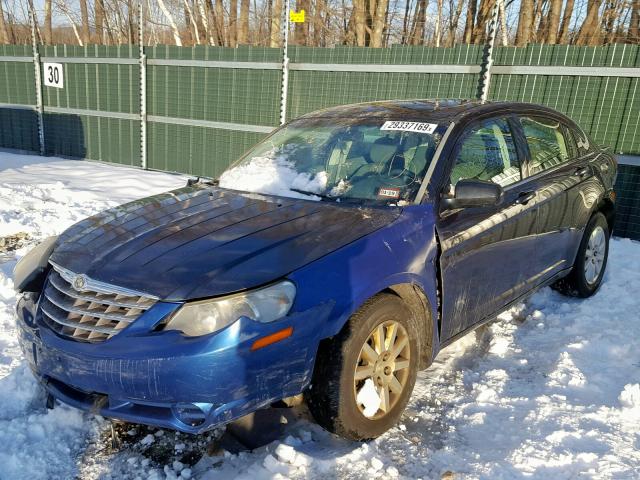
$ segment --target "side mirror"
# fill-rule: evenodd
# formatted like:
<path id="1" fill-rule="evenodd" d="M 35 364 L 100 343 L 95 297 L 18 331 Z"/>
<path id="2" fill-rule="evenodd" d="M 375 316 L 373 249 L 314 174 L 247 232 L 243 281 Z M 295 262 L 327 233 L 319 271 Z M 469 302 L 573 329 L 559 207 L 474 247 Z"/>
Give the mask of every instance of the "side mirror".
<path id="1" fill-rule="evenodd" d="M 492 182 L 473 179 L 462 179 L 456 185 L 453 197 L 443 197 L 442 204 L 447 208 L 452 209 L 472 207 L 477 207 L 496 206 L 502 201 L 503 193 L 502 187 Z"/>

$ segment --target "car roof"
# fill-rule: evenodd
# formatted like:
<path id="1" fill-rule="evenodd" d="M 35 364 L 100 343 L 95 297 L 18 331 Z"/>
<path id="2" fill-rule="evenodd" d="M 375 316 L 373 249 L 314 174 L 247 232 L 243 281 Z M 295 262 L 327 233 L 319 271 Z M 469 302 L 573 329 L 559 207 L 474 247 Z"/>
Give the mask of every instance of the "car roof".
<path id="1" fill-rule="evenodd" d="M 415 100 L 394 100 L 369 102 L 338 106 L 312 112 L 297 118 L 307 119 L 318 118 L 379 119 L 384 120 L 421 121 L 440 123 L 456 122 L 468 116 L 475 116 L 493 111 L 510 111 L 514 112 L 535 110 L 558 115 L 558 112 L 543 106 L 526 103 L 497 101 L 484 103 L 479 100 L 467 99 L 417 99 Z"/>

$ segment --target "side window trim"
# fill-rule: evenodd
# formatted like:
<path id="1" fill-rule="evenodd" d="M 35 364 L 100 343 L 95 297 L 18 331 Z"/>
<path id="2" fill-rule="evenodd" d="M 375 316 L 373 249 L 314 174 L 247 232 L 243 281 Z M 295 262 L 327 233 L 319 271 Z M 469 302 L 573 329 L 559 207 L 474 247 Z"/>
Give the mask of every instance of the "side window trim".
<path id="1" fill-rule="evenodd" d="M 515 143 L 517 153 L 520 164 L 520 171 L 521 177 L 520 181 L 508 186 L 507 188 L 520 183 L 529 177 L 529 162 L 530 154 L 528 146 L 520 120 L 519 115 L 517 114 L 510 114 L 507 119 L 509 123 Z"/>

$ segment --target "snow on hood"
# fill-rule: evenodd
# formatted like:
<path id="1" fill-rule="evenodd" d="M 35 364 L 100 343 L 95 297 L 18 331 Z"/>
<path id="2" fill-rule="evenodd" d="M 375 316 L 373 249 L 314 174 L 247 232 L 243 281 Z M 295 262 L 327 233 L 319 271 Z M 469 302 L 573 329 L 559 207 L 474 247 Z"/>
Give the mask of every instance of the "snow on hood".
<path id="1" fill-rule="evenodd" d="M 248 161 L 244 161 L 223 173 L 219 181 L 220 187 L 235 190 L 297 198 L 320 200 L 320 197 L 303 194 L 290 189 L 303 190 L 320 194 L 326 190 L 327 184 L 327 174 L 324 170 L 313 175 L 305 172 L 298 172 L 295 168 L 295 164 L 286 158 L 287 150 L 282 153 L 277 153 L 275 149 L 264 156 L 253 157 Z"/>

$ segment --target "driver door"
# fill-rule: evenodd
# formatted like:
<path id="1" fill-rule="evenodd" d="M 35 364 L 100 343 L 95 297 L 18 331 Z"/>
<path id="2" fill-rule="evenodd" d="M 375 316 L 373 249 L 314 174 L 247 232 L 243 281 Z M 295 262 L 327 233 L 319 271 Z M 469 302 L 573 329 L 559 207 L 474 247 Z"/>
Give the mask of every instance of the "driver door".
<path id="1" fill-rule="evenodd" d="M 498 183 L 504 190 L 503 201 L 497 206 L 468 208 L 441 211 L 437 227 L 442 250 L 440 260 L 442 287 L 442 340 L 446 341 L 492 315 L 526 291 L 526 281 L 535 271 L 536 218 L 535 193 L 524 179 L 521 170 L 523 151 L 517 137 L 519 132 L 514 121 L 506 116 L 482 120 L 468 126 L 458 140 L 452 152 L 448 181 L 444 194 L 452 194 L 457 182 L 462 179 L 477 179 Z"/>

